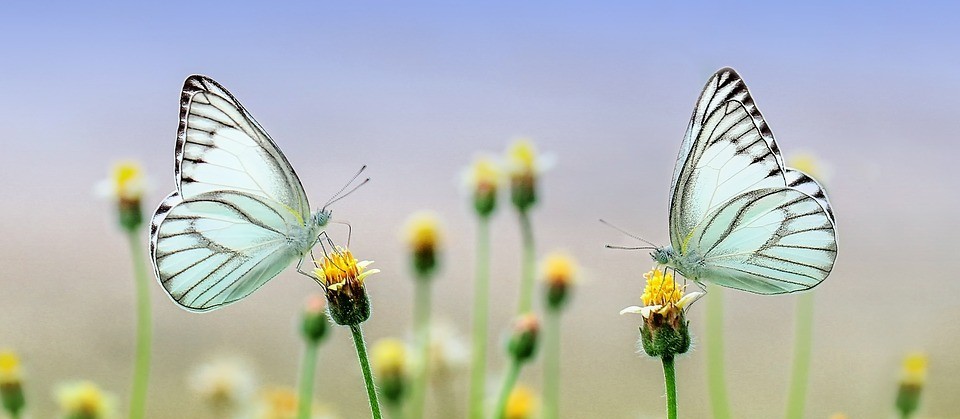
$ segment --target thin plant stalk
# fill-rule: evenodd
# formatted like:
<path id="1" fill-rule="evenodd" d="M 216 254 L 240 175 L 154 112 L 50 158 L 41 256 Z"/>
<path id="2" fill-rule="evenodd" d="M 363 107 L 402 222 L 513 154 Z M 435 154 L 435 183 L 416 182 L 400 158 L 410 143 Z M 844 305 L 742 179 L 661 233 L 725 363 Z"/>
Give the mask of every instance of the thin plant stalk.
<path id="1" fill-rule="evenodd" d="M 313 388 L 315 380 L 315 374 L 319 342 L 307 339 L 301 366 L 298 401 L 298 419 L 309 419 L 311 412 L 311 406 L 313 398 Z"/>
<path id="2" fill-rule="evenodd" d="M 559 415 L 560 391 L 560 310 L 547 310 L 545 329 L 545 334 L 544 373 L 543 377 L 544 381 L 544 419 L 557 419 Z"/>
<path id="3" fill-rule="evenodd" d="M 509 367 L 502 386 L 496 407 L 496 419 L 504 419 L 506 414 L 506 409 L 509 398 L 519 376 L 521 368 L 521 362 L 517 360 L 512 360 Z"/>
<path id="4" fill-rule="evenodd" d="M 142 244 L 142 238 L 139 233 L 139 229 L 128 229 L 127 233 L 132 259 L 136 284 L 137 310 L 136 352 L 133 383 L 131 390 L 131 397 L 129 418 L 138 419 L 145 417 L 146 398 L 148 386 L 150 368 L 152 329 L 150 292 L 147 268 L 143 258 L 144 250 Z"/>
<path id="5" fill-rule="evenodd" d="M 677 419 L 677 401 L 676 378 L 674 361 L 674 357 L 671 355 L 666 355 L 662 357 L 662 361 L 664 373 L 666 395 L 667 419 Z"/>
<path id="6" fill-rule="evenodd" d="M 370 366 L 362 330 L 360 324 L 355 324 L 350 326 L 357 353 L 365 384 L 372 416 L 373 419 L 382 419 L 379 401 Z"/>
<path id="7" fill-rule="evenodd" d="M 708 385 L 712 410 L 714 419 L 727 419 L 731 417 L 729 404 L 725 382 L 724 359 L 723 324 L 724 311 L 723 304 L 723 289 L 716 285 L 707 284 L 706 313 L 706 341 Z"/>
<path id="8" fill-rule="evenodd" d="M 535 254 L 534 239 L 531 221 L 528 211 L 520 211 L 519 213 L 523 251 L 521 284 L 518 313 L 522 315 L 531 311 L 532 307 L 534 283 L 535 266 Z"/>
<path id="9" fill-rule="evenodd" d="M 431 306 L 430 278 L 418 278 L 415 282 L 414 322 L 416 341 L 416 354 L 419 358 L 417 365 L 418 369 L 415 378 L 410 409 L 410 419 L 419 419 L 423 417 L 427 386 L 429 376 L 430 342 L 429 329 Z"/>
<path id="10" fill-rule="evenodd" d="M 786 418 L 791 419 L 798 419 L 803 417 L 806 396 L 809 378 L 809 372 L 811 360 L 814 311 L 814 300 L 812 291 L 798 295 L 796 303 L 794 353 L 790 389 L 788 395 L 787 411 Z"/>
<path id="11" fill-rule="evenodd" d="M 488 343 L 489 280 L 490 256 L 490 239 L 489 222 L 487 217 L 480 217 L 478 225 L 476 255 L 476 271 L 473 316 L 473 338 L 470 398 L 470 419 L 484 419 L 484 400 L 486 381 L 486 355 Z"/>

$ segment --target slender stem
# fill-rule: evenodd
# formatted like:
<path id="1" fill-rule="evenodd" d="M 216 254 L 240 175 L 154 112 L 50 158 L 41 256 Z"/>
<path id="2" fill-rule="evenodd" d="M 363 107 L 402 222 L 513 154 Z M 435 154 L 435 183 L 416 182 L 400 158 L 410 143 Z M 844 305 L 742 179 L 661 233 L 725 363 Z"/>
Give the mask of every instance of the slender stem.
<path id="1" fill-rule="evenodd" d="M 506 409 L 509 397 L 516 383 L 521 367 L 521 363 L 514 359 L 511 362 L 503 383 L 496 407 L 496 418 L 503 419 L 506 417 Z"/>
<path id="2" fill-rule="evenodd" d="M 370 368 L 368 356 L 366 350 L 366 344 L 364 340 L 362 330 L 360 324 L 350 326 L 358 357 L 361 369 L 363 374 L 372 416 L 373 419 L 382 419 L 382 416 L 372 373 Z"/>
<path id="3" fill-rule="evenodd" d="M 708 283 L 707 288 L 706 309 L 707 313 L 706 328 L 706 344 L 708 376 L 708 386 L 714 419 L 727 419 L 731 417 L 725 382 L 724 362 L 723 323 L 724 312 L 723 305 L 723 288 Z"/>
<path id="4" fill-rule="evenodd" d="M 402 405 L 399 403 L 395 403 L 387 402 L 385 405 L 389 415 L 393 419 L 404 419 Z"/>
<path id="5" fill-rule="evenodd" d="M 139 229 L 127 230 L 128 241 L 130 246 L 136 284 L 137 304 L 137 313 L 136 354 L 129 415 L 131 419 L 138 419 L 145 417 L 146 397 L 148 386 L 150 367 L 152 328 L 150 292 L 147 268 L 143 258 L 143 251 L 142 238 L 139 233 Z"/>
<path id="6" fill-rule="evenodd" d="M 548 310 L 545 319 L 545 336 L 546 342 L 544 358 L 544 397 L 545 401 L 543 419 L 557 419 L 559 415 L 560 389 L 560 345 L 561 341 L 560 336 L 560 309 Z"/>
<path id="7" fill-rule="evenodd" d="M 667 404 L 667 417 L 670 419 L 677 419 L 677 401 L 676 378 L 674 361 L 674 357 L 671 355 L 664 355 L 662 359 L 664 373 Z"/>
<path id="8" fill-rule="evenodd" d="M 410 408 L 410 419 L 419 419 L 423 417 L 425 401 L 429 372 L 429 339 L 429 327 L 431 299 L 430 287 L 431 277 L 419 277 L 415 282 L 414 322 L 416 341 L 416 355 L 419 359 L 417 365 L 417 369 Z"/>
<path id="9" fill-rule="evenodd" d="M 518 314 L 524 314 L 531 311 L 533 298 L 534 276 L 535 253 L 533 231 L 528 211 L 522 211 L 519 213 L 522 238 L 523 255 L 522 264 L 522 272 Z"/>
<path id="10" fill-rule="evenodd" d="M 811 360 L 814 311 L 814 300 L 812 291 L 798 295 L 796 303 L 795 331 L 793 368 L 790 389 L 788 395 L 787 411 L 786 418 L 791 419 L 798 419 L 803 417 L 807 389 L 809 378 L 809 371 Z"/>
<path id="11" fill-rule="evenodd" d="M 317 359 L 317 353 L 319 342 L 310 340 L 307 340 L 304 350 L 301 366 L 298 401 L 298 419 L 309 419 L 311 412 L 311 405 L 313 398 L 313 388 L 315 380 L 315 374 Z"/>
<path id="12" fill-rule="evenodd" d="M 490 244 L 489 223 L 487 217 L 480 217 L 478 225 L 476 256 L 476 271 L 473 316 L 473 338 L 470 398 L 470 419 L 484 419 L 484 401 L 486 370 L 486 355 L 488 340 L 489 280 L 490 254 Z"/>

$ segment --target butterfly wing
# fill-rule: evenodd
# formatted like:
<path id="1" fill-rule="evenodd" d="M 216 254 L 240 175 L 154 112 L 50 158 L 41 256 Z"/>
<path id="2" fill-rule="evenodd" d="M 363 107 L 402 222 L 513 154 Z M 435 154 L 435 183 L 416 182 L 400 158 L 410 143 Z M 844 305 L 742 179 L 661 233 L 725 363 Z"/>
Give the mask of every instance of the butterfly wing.
<path id="1" fill-rule="evenodd" d="M 310 208 L 302 185 L 291 165 L 270 137 L 233 95 L 217 82 L 203 75 L 192 75 L 185 80 L 181 96 L 180 121 L 176 151 L 176 168 L 177 190 L 182 197 L 189 198 L 206 192 L 228 190 L 244 192 L 266 198 L 285 206 L 300 217 L 302 225 L 310 216 Z"/>
<path id="2" fill-rule="evenodd" d="M 168 294 L 183 307 L 195 311 L 208 311 L 236 301 L 250 294 L 279 273 L 301 254 L 297 248 L 288 244 L 288 238 L 297 234 L 290 212 L 270 201 L 249 193 L 234 191 L 211 191 L 185 198 L 175 192 L 166 198 L 158 209 L 151 228 L 151 250 L 157 277 Z"/>
<path id="3" fill-rule="evenodd" d="M 785 177 L 787 186 L 799 190 L 816 199 L 818 203 L 822 206 L 830 219 L 835 223 L 835 219 L 832 207 L 821 185 L 814 179 L 805 173 L 797 169 L 789 168 L 785 168 Z"/>
<path id="4" fill-rule="evenodd" d="M 690 240 L 691 248 L 699 252 L 703 262 L 695 279 L 737 289 L 763 294 L 774 294 L 805 290 L 817 285 L 827 277 L 832 269 L 837 253 L 836 234 L 832 218 L 816 198 L 794 188 L 779 187 L 753 190 L 740 195 L 720 207 L 708 216 L 702 228 L 696 230 Z"/>

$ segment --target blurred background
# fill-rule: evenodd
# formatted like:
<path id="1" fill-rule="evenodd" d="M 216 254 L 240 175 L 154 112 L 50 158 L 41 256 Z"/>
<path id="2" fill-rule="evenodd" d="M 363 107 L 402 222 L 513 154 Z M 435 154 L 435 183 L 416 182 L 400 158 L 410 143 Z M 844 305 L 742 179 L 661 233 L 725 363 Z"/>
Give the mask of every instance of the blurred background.
<path id="1" fill-rule="evenodd" d="M 373 181 L 333 207 L 335 218 L 351 222 L 353 252 L 383 270 L 368 282 L 375 312 L 365 326 L 368 339 L 409 335 L 413 286 L 400 228 L 411 213 L 426 208 L 440 214 L 445 232 L 442 270 L 434 286 L 435 314 L 469 336 L 475 220 L 458 176 L 479 151 L 499 154 L 519 135 L 531 138 L 557 162 L 541 179 L 541 201 L 533 213 L 538 255 L 562 248 L 577 257 L 586 272 L 563 319 L 563 417 L 661 417 L 664 408 L 661 363 L 637 353 L 639 316 L 618 316 L 619 309 L 637 303 L 651 259 L 644 253 L 603 249 L 604 243 L 633 244 L 630 239 L 596 221 L 602 217 L 655 242 L 666 243 L 668 194 L 675 157 L 695 101 L 709 75 L 722 66 L 734 66 L 746 81 L 787 157 L 806 151 L 818 155 L 830 171 L 825 181 L 837 215 L 840 249 L 834 273 L 815 290 L 814 348 L 807 413 L 812 418 L 843 412 L 854 418 L 890 417 L 902 356 L 917 349 L 929 355 L 930 372 L 921 411 L 929 416 L 956 417 L 960 411 L 960 304 L 960 261 L 951 240 L 959 234 L 960 193 L 956 173 L 960 63 L 956 3 L 830 2 L 759 6 L 738 2 L 698 6 L 632 2 L 485 2 L 481 5 L 440 2 L 210 3 L 173 1 L 148 4 L 101 4 L 93 2 L 13 2 L 0 15 L 0 142 L 0 192 L 0 345 L 22 354 L 32 417 L 49 417 L 57 410 L 52 388 L 63 380 L 91 379 L 127 401 L 134 352 L 135 306 L 129 252 L 110 203 L 94 196 L 94 186 L 118 159 L 141 160 L 151 181 L 144 208 L 149 213 L 174 186 L 173 165 L 180 87 L 189 73 L 208 74 L 230 89 L 268 131 L 296 169 L 314 206 L 326 201 L 364 163 Z M 234 355 L 248 360 L 261 384 L 295 385 L 302 344 L 297 331 L 305 296 L 319 288 L 290 269 L 242 302 L 208 314 L 186 313 L 154 285 L 154 346 L 148 417 L 201 417 L 206 413 L 186 383 L 198 363 Z M 777 417 L 783 413 L 790 370 L 795 296 L 764 296 L 726 292 L 727 381 L 734 413 L 741 417 Z M 503 202 L 493 221 L 491 384 L 498 384 L 504 358 L 501 342 L 515 308 L 521 260 L 516 214 Z M 347 418 L 367 416 L 366 400 L 349 333 L 339 328 L 320 350 L 317 397 Z M 703 350 L 704 303 L 689 312 L 696 345 L 677 362 L 681 416 L 709 416 Z M 461 405 L 466 405 L 466 374 L 451 382 Z M 535 364 L 520 380 L 539 389 L 541 370 Z M 463 411 L 439 413 L 428 399 L 432 417 L 460 417 Z"/>

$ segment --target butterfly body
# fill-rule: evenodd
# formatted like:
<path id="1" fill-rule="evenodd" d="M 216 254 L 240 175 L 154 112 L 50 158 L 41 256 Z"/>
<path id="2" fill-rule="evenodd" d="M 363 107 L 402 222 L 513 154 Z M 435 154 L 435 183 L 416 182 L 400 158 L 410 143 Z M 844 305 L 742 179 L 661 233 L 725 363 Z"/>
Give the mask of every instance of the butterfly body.
<path id="1" fill-rule="evenodd" d="M 836 258 L 837 244 L 833 210 L 821 186 L 807 174 L 785 166 L 773 136 L 740 76 L 733 69 L 725 68 L 718 71 L 707 83 L 697 103 L 682 144 L 674 173 L 670 210 L 670 246 L 655 249 L 651 256 L 658 264 L 674 268 L 685 277 L 699 283 L 710 283 L 761 294 L 775 294 L 806 290 L 822 282 L 829 274 Z"/>
<path id="2" fill-rule="evenodd" d="M 151 253 L 157 278 L 170 297 L 185 309 L 193 311 L 209 311 L 237 301 L 253 292 L 311 250 L 332 214 L 325 208 L 312 212 L 299 179 L 288 161 L 273 141 L 233 95 L 217 82 L 205 76 L 195 75 L 186 78 L 182 93 L 175 168 L 177 187 L 159 206 L 151 222 Z"/>

